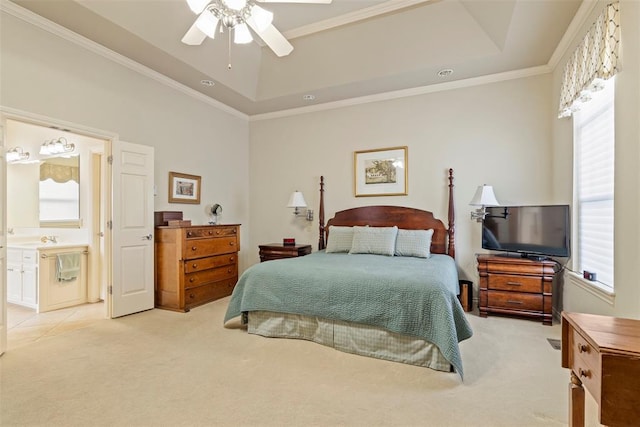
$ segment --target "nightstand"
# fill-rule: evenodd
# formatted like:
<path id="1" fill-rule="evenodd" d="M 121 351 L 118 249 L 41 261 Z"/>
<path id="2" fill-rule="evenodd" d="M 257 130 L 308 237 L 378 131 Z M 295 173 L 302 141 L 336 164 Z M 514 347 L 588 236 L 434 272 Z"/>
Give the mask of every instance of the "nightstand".
<path id="1" fill-rule="evenodd" d="M 311 245 L 286 245 L 275 243 L 269 243 L 271 244 L 259 245 L 259 253 L 261 262 L 272 260 L 297 257 L 307 255 L 312 252 Z"/>

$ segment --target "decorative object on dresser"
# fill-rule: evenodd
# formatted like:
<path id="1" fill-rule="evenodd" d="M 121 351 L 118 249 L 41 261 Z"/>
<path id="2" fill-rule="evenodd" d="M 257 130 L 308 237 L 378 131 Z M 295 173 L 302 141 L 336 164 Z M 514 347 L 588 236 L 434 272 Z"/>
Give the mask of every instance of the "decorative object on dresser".
<path id="1" fill-rule="evenodd" d="M 165 226 L 169 225 L 169 221 L 179 220 L 183 220 L 183 211 L 155 211 L 154 214 L 154 226 L 156 227 L 161 226 Z"/>
<path id="2" fill-rule="evenodd" d="M 571 381 L 569 385 L 569 427 L 583 427 L 585 420 L 585 387 L 599 406 L 599 422 L 610 427 L 638 425 L 640 418 L 640 336 L 640 320 L 626 319 L 588 314 L 562 312 L 562 367 L 571 369 Z"/>
<path id="3" fill-rule="evenodd" d="M 155 287 L 155 303 L 158 308 L 187 312 L 194 307 L 230 295 L 238 279 L 238 253 L 240 249 L 239 224 L 222 225 L 181 226 L 177 227 L 161 226 L 155 228 L 155 260 L 156 264 Z"/>
<path id="4" fill-rule="evenodd" d="M 557 264 L 550 260 L 535 260 L 502 256 L 479 255 L 477 259 L 479 277 L 479 312 L 481 317 L 485 317 L 489 314 L 500 314 L 527 317 L 540 320 L 546 325 L 552 325 L 553 285 Z"/>
<path id="5" fill-rule="evenodd" d="M 354 191 L 356 197 L 371 196 L 385 196 L 408 195 L 408 149 L 405 145 L 404 147 L 398 147 L 359 151 L 354 151 Z"/>
<path id="6" fill-rule="evenodd" d="M 312 252 L 311 245 L 295 244 L 291 245 L 287 244 L 270 243 L 265 245 L 259 245 L 259 253 L 261 262 L 279 259 L 297 257 L 307 255 Z"/>
<path id="7" fill-rule="evenodd" d="M 200 204 L 201 184 L 201 177 L 196 175 L 192 175 L 174 172 L 169 172 L 169 192 L 168 203 L 177 203 Z"/>

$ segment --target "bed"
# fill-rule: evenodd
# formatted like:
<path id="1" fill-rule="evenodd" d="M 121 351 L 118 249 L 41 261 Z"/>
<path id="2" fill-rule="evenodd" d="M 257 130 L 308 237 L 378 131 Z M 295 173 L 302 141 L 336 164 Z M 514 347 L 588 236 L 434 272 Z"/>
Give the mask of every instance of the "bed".
<path id="1" fill-rule="evenodd" d="M 449 227 L 428 211 L 398 206 L 368 206 L 339 211 L 324 224 L 324 178 L 320 183 L 319 236 L 318 251 L 303 257 L 270 261 L 254 265 L 242 274 L 233 292 L 224 320 L 226 324 L 240 316 L 249 333 L 270 337 L 305 339 L 351 353 L 457 373 L 463 377 L 462 360 L 458 344 L 471 336 L 472 332 L 460 303 L 457 271 L 455 263 L 453 191 L 453 171 L 449 169 Z"/>

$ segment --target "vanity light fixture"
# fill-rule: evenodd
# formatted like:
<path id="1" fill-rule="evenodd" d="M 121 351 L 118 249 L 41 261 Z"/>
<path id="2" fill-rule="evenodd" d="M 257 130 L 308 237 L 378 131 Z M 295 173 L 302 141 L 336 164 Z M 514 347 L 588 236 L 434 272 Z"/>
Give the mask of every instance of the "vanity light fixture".
<path id="1" fill-rule="evenodd" d="M 75 144 L 67 142 L 66 138 L 62 137 L 46 141 L 41 145 L 39 153 L 42 155 L 51 155 L 67 153 L 73 152 L 75 149 Z"/>
<path id="2" fill-rule="evenodd" d="M 6 162 L 10 163 L 28 160 L 30 156 L 30 152 L 26 152 L 20 147 L 14 147 L 6 151 Z"/>
<path id="3" fill-rule="evenodd" d="M 300 209 L 306 209 L 307 205 L 302 193 L 298 191 L 296 191 L 291 194 L 287 207 L 294 208 L 294 215 L 297 217 L 304 215 L 307 221 L 313 221 L 313 210 L 307 209 L 305 213 Z"/>
<path id="4" fill-rule="evenodd" d="M 495 196 L 492 186 L 488 185 L 482 185 L 477 188 L 476 192 L 471 201 L 468 205 L 475 206 L 480 206 L 479 208 L 471 212 L 471 219 L 474 219 L 478 222 L 482 222 L 487 214 L 485 208 L 488 206 L 500 206 L 500 205 Z"/>

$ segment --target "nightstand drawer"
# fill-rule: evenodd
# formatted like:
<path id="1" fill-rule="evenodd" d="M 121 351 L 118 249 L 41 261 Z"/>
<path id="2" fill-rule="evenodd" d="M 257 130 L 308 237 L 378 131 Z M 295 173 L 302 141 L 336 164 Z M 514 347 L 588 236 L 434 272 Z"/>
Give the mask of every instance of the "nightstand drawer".
<path id="1" fill-rule="evenodd" d="M 600 379 L 601 375 L 600 360 L 600 356 L 597 350 L 590 345 L 587 340 L 583 337 L 574 329 L 572 329 L 569 341 L 571 348 L 571 356 L 572 364 L 571 368 L 580 379 L 599 404 L 600 400 Z"/>
<path id="2" fill-rule="evenodd" d="M 529 277 L 521 275 L 491 274 L 489 273 L 488 288 L 491 289 L 520 292 L 541 293 L 542 291 L 542 281 L 540 277 Z"/>
<path id="3" fill-rule="evenodd" d="M 543 307 L 543 299 L 542 295 L 534 294 L 511 292 L 501 291 L 488 291 L 488 306 L 494 308 L 500 308 L 513 310 L 534 311 L 541 311 Z"/>

